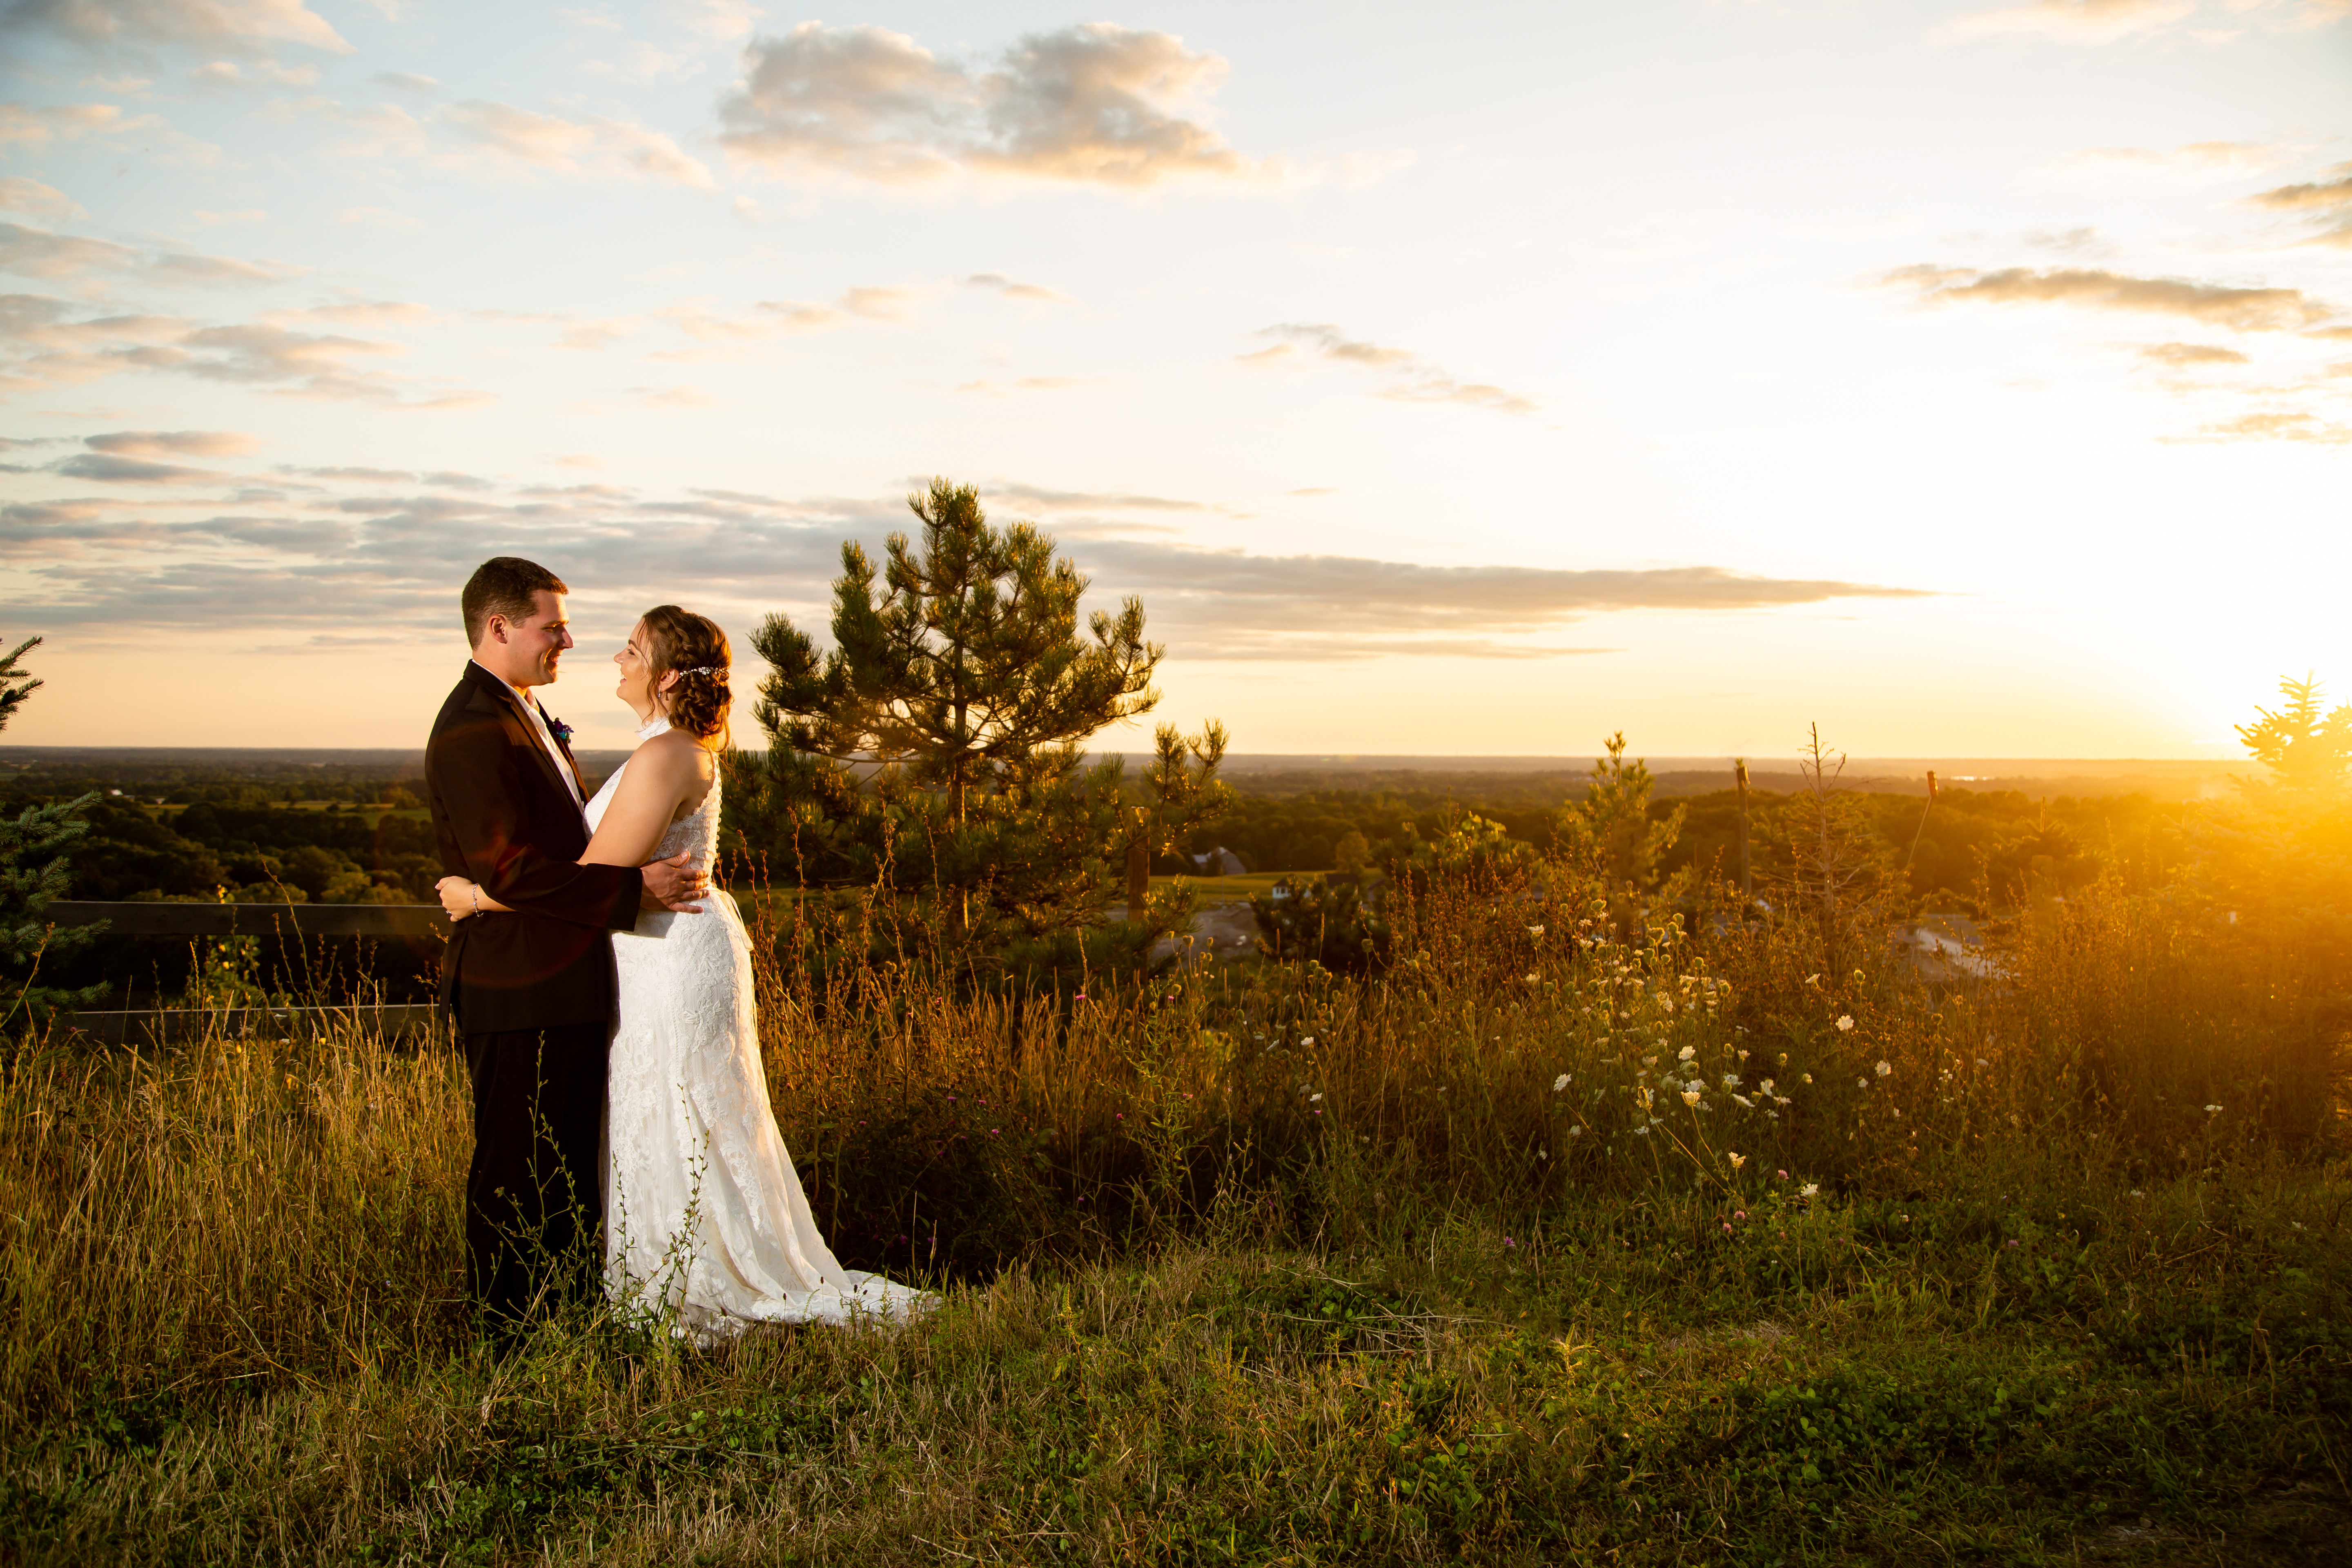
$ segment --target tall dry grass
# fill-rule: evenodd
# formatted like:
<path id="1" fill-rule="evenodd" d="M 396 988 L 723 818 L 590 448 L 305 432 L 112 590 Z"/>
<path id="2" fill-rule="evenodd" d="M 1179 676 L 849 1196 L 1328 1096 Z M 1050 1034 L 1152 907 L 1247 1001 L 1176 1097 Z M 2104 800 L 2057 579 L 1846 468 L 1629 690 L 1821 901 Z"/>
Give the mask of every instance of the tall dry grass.
<path id="1" fill-rule="evenodd" d="M 1800 921 L 1622 930 L 1569 878 L 1435 886 L 1399 918 L 1398 964 L 1370 981 L 1251 961 L 1076 991 L 976 991 L 934 963 L 900 957 L 813 973 L 772 957 L 782 931 L 761 931 L 761 1030 L 775 1113 L 844 1261 L 931 1280 L 987 1276 L 1011 1261 L 1104 1257 L 1212 1230 L 1286 1244 L 1396 1245 L 1464 1223 L 1527 1227 L 1564 1205 L 1658 1193 L 1740 1212 L 1811 1184 L 1856 1193 L 1924 1190 L 2005 1161 L 2179 1170 L 2312 1147 L 2335 1135 L 2342 1063 L 2320 1002 L 2332 979 L 2244 928 L 2221 929 L 2110 885 L 2004 931 L 1993 974 L 1931 984 L 1886 942 L 1839 950 L 1847 967 L 1830 973 L 1818 928 Z M 310 1042 L 212 1039 L 158 1052 L 89 1052 L 53 1036 L 16 1041 L 0 1076 L 0 1438 L 100 1394 L 374 1381 L 467 1353 L 458 1212 L 469 1134 L 462 1059 L 344 1030 Z"/>

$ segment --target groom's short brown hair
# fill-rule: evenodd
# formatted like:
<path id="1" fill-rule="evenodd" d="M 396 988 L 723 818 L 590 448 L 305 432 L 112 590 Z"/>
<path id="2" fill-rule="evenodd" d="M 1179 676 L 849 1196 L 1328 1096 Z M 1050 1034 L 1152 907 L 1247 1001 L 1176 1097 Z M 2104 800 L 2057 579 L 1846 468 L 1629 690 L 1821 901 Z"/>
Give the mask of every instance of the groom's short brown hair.
<path id="1" fill-rule="evenodd" d="M 561 595 L 570 592 L 565 584 L 550 570 L 520 557 L 495 557 L 483 563 L 469 578 L 461 594 L 461 611 L 469 647 L 478 644 L 489 616 L 498 616 L 517 621 L 529 616 L 534 608 L 534 594 L 542 590 Z"/>

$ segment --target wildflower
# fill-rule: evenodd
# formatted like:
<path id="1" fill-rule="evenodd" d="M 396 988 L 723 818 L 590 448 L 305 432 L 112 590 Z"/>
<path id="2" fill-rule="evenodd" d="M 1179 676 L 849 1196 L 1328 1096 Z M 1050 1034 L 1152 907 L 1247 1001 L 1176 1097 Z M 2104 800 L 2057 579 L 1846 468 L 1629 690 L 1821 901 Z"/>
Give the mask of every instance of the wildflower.
<path id="1" fill-rule="evenodd" d="M 1583 1131 L 1582 1126 L 1573 1126 L 1569 1130 L 1568 1136 L 1571 1138 L 1581 1137 Z"/>
<path id="2" fill-rule="evenodd" d="M 1744 1109 L 1754 1110 L 1755 1106 L 1754 1102 L 1743 1095 L 1733 1091 L 1731 1098 Z"/>
<path id="3" fill-rule="evenodd" d="M 1525 976 L 1526 984 L 1534 984 L 1538 983 L 1538 974 L 1530 973 Z"/>
<path id="4" fill-rule="evenodd" d="M 1727 1072 L 1722 1075 L 1721 1080 L 1724 1088 L 1727 1089 L 1736 1089 L 1741 1086 L 1741 1079 L 1738 1074 L 1732 1072 Z"/>
<path id="5" fill-rule="evenodd" d="M 1677 1060 L 1684 1062 L 1688 1062 L 1694 1059 L 1696 1054 L 1696 1047 L 1686 1046 L 1682 1047 L 1677 1056 Z"/>
<path id="6" fill-rule="evenodd" d="M 1646 1136 L 1649 1131 L 1648 1126 L 1644 1125 L 1636 1127 L 1633 1131 L 1639 1136 Z"/>
<path id="7" fill-rule="evenodd" d="M 1735 1172 L 1742 1168 L 1747 1161 L 1747 1156 L 1737 1152 L 1727 1152 L 1727 1157 Z"/>
<path id="8" fill-rule="evenodd" d="M 1989 1068 L 1990 1064 L 1986 1058 L 1979 1058 L 1976 1059 L 1975 1064 L 1977 1068 Z"/>
<path id="9" fill-rule="evenodd" d="M 1724 1222 L 1722 1228 L 1727 1234 L 1731 1232 L 1733 1228 L 1732 1225 L 1728 1222 Z"/>
<path id="10" fill-rule="evenodd" d="M 1761 1092 L 1769 1096 L 1773 1093 L 1775 1087 L 1775 1079 L 1768 1078 L 1760 1080 L 1759 1087 Z"/>
<path id="11" fill-rule="evenodd" d="M 1694 1092 L 1704 1092 L 1706 1086 L 1702 1080 L 1694 1079 L 1687 1081 L 1684 1087 L 1687 1089 Z"/>
<path id="12" fill-rule="evenodd" d="M 1080 1002 L 1087 1000 L 1087 994 L 1084 990 L 1079 990 L 1075 994 L 1074 1000 Z"/>
<path id="13" fill-rule="evenodd" d="M 1800 1196 L 1810 1199 L 1818 1195 L 1820 1190 L 1818 1183 L 1807 1183 L 1801 1188 Z"/>
<path id="14" fill-rule="evenodd" d="M 1813 1082 L 1812 1076 L 1809 1073 L 1805 1073 L 1801 1075 L 1801 1081 L 1804 1085 L 1811 1086 Z"/>
<path id="15" fill-rule="evenodd" d="M 1653 1054 L 1643 1058 L 1642 1062 L 1644 1068 L 1654 1067 L 1657 1059 L 1656 1056 Z"/>
<path id="16" fill-rule="evenodd" d="M 1835 1026 L 1841 1032 L 1850 1032 L 1854 1026 L 1854 1021 L 1851 1015 L 1840 1016 Z"/>
<path id="17" fill-rule="evenodd" d="M 1540 939 L 1545 933 L 1546 928 L 1542 923 L 1527 927 L 1528 935 L 1534 939 Z"/>
<path id="18" fill-rule="evenodd" d="M 1506 1236 L 1503 1239 L 1503 1245 L 1507 1247 L 1515 1247 L 1516 1244 L 1513 1238 Z"/>
<path id="19" fill-rule="evenodd" d="M 1557 1093 L 1564 1090 L 1570 1081 L 1570 1074 L 1561 1073 L 1556 1078 L 1552 1086 L 1553 1091 Z"/>
<path id="20" fill-rule="evenodd" d="M 1879 1077 L 1884 1078 L 1891 1075 L 1892 1068 L 1888 1061 L 1882 1059 L 1876 1065 L 1876 1072 Z"/>
<path id="21" fill-rule="evenodd" d="M 1310 1104 L 1320 1102 L 1324 1097 L 1322 1093 L 1318 1091 L 1310 1095 L 1309 1100 Z"/>
<path id="22" fill-rule="evenodd" d="M 2217 1104 L 2208 1104 L 2202 1109 L 2210 1115 L 2219 1113 L 2223 1108 Z"/>
<path id="23" fill-rule="evenodd" d="M 1675 1004 L 1673 999 L 1664 994 L 1660 994 L 1657 999 L 1660 1008 L 1670 1015 L 1675 1009 Z"/>
<path id="24" fill-rule="evenodd" d="M 1870 1086 L 1868 1079 L 1858 1079 L 1856 1088 L 1866 1090 Z"/>
<path id="25" fill-rule="evenodd" d="M 2138 1199 L 2144 1197 L 2144 1193 L 2139 1189 L 2131 1189 L 2128 1193 L 2128 1196 L 2134 1199 Z"/>
<path id="26" fill-rule="evenodd" d="M 1736 1221 L 1745 1221 L 1748 1216 L 1745 1211 L 1735 1211 L 1733 1217 Z"/>
<path id="27" fill-rule="evenodd" d="M 1804 984 L 1811 985 L 1817 984 L 1821 977 L 1817 973 L 1808 976 Z"/>
<path id="28" fill-rule="evenodd" d="M 1700 1095 L 1696 1090 L 1685 1089 L 1680 1096 L 1686 1107 L 1696 1107 L 1699 1102 Z"/>
<path id="29" fill-rule="evenodd" d="M 1304 1037 L 1298 1043 L 1303 1047 L 1312 1047 L 1316 1042 L 1314 1037 Z"/>
<path id="30" fill-rule="evenodd" d="M 1784 1169 L 1778 1169 L 1775 1173 L 1775 1179 L 1784 1181 L 1789 1179 L 1789 1173 Z"/>

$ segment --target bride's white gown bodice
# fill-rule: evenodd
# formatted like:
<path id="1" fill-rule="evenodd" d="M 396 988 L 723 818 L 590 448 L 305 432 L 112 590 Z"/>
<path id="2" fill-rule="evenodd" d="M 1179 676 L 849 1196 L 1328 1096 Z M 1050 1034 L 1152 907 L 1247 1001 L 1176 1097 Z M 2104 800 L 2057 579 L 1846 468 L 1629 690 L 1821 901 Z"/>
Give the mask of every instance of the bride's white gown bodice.
<path id="1" fill-rule="evenodd" d="M 863 1314 L 903 1314 L 931 1298 L 874 1275 L 844 1269 L 825 1246 L 774 1121 L 758 1046 L 748 936 L 732 898 L 714 889 L 698 914 L 643 911 L 634 931 L 613 935 L 620 995 L 608 1070 L 604 1177 L 607 1284 L 616 1298 L 641 1310 L 675 1311 L 677 1328 L 699 1339 L 731 1334 L 752 1323 L 846 1320 Z M 667 829 L 652 858 L 686 854 L 704 871 L 714 863 L 720 816 L 720 784 L 715 777 L 698 807 Z M 591 831 L 600 823 L 627 768 L 624 763 L 586 805 Z"/>

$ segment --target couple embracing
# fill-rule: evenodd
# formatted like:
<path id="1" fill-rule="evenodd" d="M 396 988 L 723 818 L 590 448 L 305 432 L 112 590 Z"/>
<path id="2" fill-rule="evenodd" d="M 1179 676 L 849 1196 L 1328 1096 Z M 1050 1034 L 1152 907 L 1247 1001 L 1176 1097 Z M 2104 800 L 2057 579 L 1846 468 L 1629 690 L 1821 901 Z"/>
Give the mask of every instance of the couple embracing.
<path id="1" fill-rule="evenodd" d="M 499 556 L 477 569 L 460 597 L 472 660 L 435 721 L 425 762 L 430 809 L 445 868 L 439 895 L 455 923 L 442 987 L 465 1043 L 473 1089 L 475 1148 L 466 1192 L 471 1292 L 502 1333 L 555 1300 L 601 1290 L 627 1313 L 661 1318 L 698 1342 L 728 1338 L 754 1324 L 908 1316 L 932 1297 L 841 1266 L 824 1242 L 772 1113 L 756 1031 L 747 933 L 731 898 L 710 886 L 722 795 L 718 762 L 731 700 L 728 640 L 709 619 L 671 605 L 647 611 L 616 655 L 617 694 L 640 720 L 638 748 L 592 797 L 585 793 L 562 726 L 534 698 L 571 647 L 562 580 L 530 561 Z"/>

